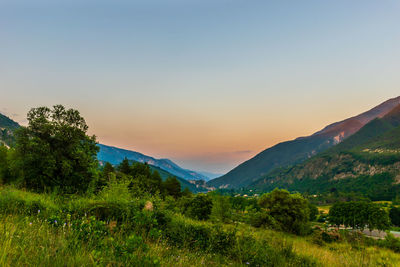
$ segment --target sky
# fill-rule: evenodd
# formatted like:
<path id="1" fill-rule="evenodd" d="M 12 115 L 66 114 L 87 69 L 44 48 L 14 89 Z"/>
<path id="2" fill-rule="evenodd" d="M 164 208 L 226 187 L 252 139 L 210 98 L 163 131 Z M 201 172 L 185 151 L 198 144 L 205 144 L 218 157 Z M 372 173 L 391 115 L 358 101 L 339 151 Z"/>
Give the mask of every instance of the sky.
<path id="1" fill-rule="evenodd" d="M 272 145 L 301 136 L 307 136 L 329 124 L 361 113 L 390 98 L 400 96 L 400 1 L 396 0 L 272 1 L 242 0 L 109 0 L 50 0 L 0 0 L 0 112 L 23 124 L 29 108 L 59 104 L 79 110 L 89 125 L 91 134 L 95 134 L 101 143 L 133 150 L 159 158 L 170 158 L 185 168 L 220 173 L 224 173 Z"/>

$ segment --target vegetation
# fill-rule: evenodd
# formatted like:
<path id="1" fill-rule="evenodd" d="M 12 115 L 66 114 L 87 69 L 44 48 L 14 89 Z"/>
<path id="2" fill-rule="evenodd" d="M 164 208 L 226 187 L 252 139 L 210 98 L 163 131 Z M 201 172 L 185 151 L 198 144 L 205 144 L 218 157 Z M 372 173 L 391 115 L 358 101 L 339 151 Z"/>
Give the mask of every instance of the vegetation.
<path id="1" fill-rule="evenodd" d="M 57 106 L 52 109 L 40 108 L 31 110 L 29 114 L 29 126 L 20 129 L 13 148 L 0 147 L 0 266 L 17 266 L 24 265 L 47 266 L 196 266 L 200 265 L 225 266 L 393 266 L 400 261 L 400 241 L 389 234 L 384 240 L 373 240 L 356 233 L 332 230 L 330 225 L 342 224 L 356 228 L 387 229 L 395 213 L 394 209 L 365 202 L 333 204 L 326 225 L 314 222 L 322 217 L 317 208 L 300 194 L 277 189 L 258 197 L 233 196 L 216 192 L 192 194 L 186 187 L 183 191 L 181 185 L 175 177 L 162 178 L 157 170 L 146 164 L 124 160 L 118 165 L 98 164 L 96 157 L 96 139 L 86 135 L 87 127 L 77 111 Z"/>
<path id="2" fill-rule="evenodd" d="M 397 107 L 384 117 L 375 119 L 368 123 L 356 133 L 337 145 L 311 158 L 300 164 L 274 170 L 261 179 L 252 184 L 249 188 L 261 191 L 269 191 L 277 187 L 309 194 L 325 194 L 334 190 L 343 193 L 349 193 L 356 192 L 373 200 L 391 200 L 400 194 L 400 187 L 395 178 L 400 174 L 398 166 L 400 159 L 400 151 L 399 147 L 400 139 L 400 108 Z"/>
<path id="3" fill-rule="evenodd" d="M 369 202 L 361 202 L 339 202 L 334 204 L 331 208 L 329 212 L 329 222 L 334 225 L 338 226 L 342 225 L 346 227 L 351 227 L 354 229 L 360 229 L 362 230 L 367 227 L 371 230 L 375 229 L 382 230 L 388 230 L 391 223 L 388 213 L 377 205 L 373 203 Z"/>

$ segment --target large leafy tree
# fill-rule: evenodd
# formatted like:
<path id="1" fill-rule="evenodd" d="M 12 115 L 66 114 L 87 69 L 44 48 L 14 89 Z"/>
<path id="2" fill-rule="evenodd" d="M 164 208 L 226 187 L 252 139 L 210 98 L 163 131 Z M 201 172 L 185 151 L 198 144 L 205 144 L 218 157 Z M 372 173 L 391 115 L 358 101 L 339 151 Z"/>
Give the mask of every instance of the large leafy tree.
<path id="1" fill-rule="evenodd" d="M 388 213 L 383 209 L 377 205 L 371 202 L 359 201 L 353 201 L 349 202 L 338 202 L 333 205 L 330 209 L 329 214 L 329 222 L 334 225 L 338 226 L 343 225 L 346 227 L 351 227 L 354 229 L 364 229 L 367 227 L 371 230 L 376 229 L 381 230 L 385 230 L 389 228 L 390 224 L 390 219 Z"/>
<path id="2" fill-rule="evenodd" d="M 306 231 L 308 222 L 309 220 L 310 212 L 307 200 L 303 198 L 300 194 L 291 194 L 285 190 L 276 189 L 271 192 L 263 195 L 259 198 L 259 204 L 279 225 L 282 230 L 298 234 L 302 234 Z"/>
<path id="3" fill-rule="evenodd" d="M 27 115 L 29 125 L 17 131 L 16 138 L 16 157 L 18 162 L 17 166 L 21 171 L 20 175 L 24 184 L 29 188 L 40 191 L 57 188 L 61 191 L 70 193 L 85 191 L 93 177 L 98 164 L 97 159 L 98 148 L 96 144 L 96 137 L 87 135 L 88 127 L 84 119 L 77 110 L 71 109 L 67 109 L 61 105 L 56 105 L 51 109 L 47 107 L 32 108 Z"/>

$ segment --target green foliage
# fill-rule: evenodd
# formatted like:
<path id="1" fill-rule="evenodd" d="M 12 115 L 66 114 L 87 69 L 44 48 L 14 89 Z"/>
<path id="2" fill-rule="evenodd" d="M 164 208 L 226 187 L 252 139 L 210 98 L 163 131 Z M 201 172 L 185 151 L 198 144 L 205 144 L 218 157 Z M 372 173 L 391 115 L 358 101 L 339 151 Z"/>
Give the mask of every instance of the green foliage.
<path id="1" fill-rule="evenodd" d="M 170 177 L 166 179 L 163 184 L 165 191 L 166 194 L 175 198 L 177 198 L 181 196 L 181 186 L 178 180 L 174 177 Z"/>
<path id="2" fill-rule="evenodd" d="M 281 230 L 297 234 L 305 234 L 307 230 L 308 225 L 310 210 L 309 211 L 308 201 L 299 194 L 291 194 L 285 190 L 274 189 L 272 192 L 262 195 L 259 200 L 259 205 L 264 208 L 267 213 L 278 223 Z"/>
<path id="3" fill-rule="evenodd" d="M 58 209 L 57 205 L 50 196 L 21 191 L 18 191 L 10 187 L 6 187 L 8 188 L 3 188 L 0 192 L 0 214 L 19 214 L 27 216 L 37 215 L 41 217 L 46 217 L 56 213 Z"/>
<path id="4" fill-rule="evenodd" d="M 187 200 L 189 201 L 184 202 L 183 213 L 189 217 L 194 219 L 201 220 L 208 220 L 211 214 L 213 204 L 211 196 L 204 194 L 200 193 L 189 199 Z"/>
<path id="5" fill-rule="evenodd" d="M 15 122 L 9 118 L 1 114 L 0 115 L 0 144 L 5 144 L 9 146 L 13 146 L 15 142 L 15 140 L 14 131 L 20 127 L 18 123 Z"/>
<path id="6" fill-rule="evenodd" d="M 28 114 L 28 127 L 17 130 L 16 156 L 17 166 L 24 184 L 28 188 L 39 191 L 43 191 L 49 188 L 71 193 L 76 192 L 85 192 L 93 178 L 97 165 L 97 161 L 96 157 L 98 149 L 95 136 L 90 136 L 86 135 L 88 127 L 78 111 L 72 109 L 66 110 L 62 105 L 58 105 L 50 109 L 46 107 L 35 108 L 30 110 Z"/>
<path id="7" fill-rule="evenodd" d="M 330 208 L 329 215 L 329 222 L 334 225 L 343 225 L 347 227 L 351 227 L 354 229 L 363 229 L 367 227 L 371 230 L 376 229 L 381 230 L 385 230 L 389 228 L 390 224 L 390 220 L 387 212 L 374 203 L 361 201 L 359 202 L 340 202 L 336 203 Z"/>
<path id="8" fill-rule="evenodd" d="M 332 180 L 327 176 L 316 179 L 307 178 L 299 180 L 300 179 L 296 179 L 291 183 L 276 183 L 289 190 L 296 190 L 300 192 L 319 193 L 327 194 L 329 192 L 334 189 L 340 193 L 349 193 L 358 198 L 362 197 L 371 199 L 372 200 L 390 200 L 400 193 L 400 185 L 394 183 L 394 174 L 386 172 L 384 173 L 376 174 L 371 176 L 367 175 L 362 175 L 352 178 Z"/>
<path id="9" fill-rule="evenodd" d="M 391 207 L 389 211 L 389 215 L 392 225 L 396 226 L 400 226 L 400 207 Z"/>
<path id="10" fill-rule="evenodd" d="M 385 237 L 385 239 L 383 240 L 378 241 L 378 245 L 382 247 L 390 249 L 398 253 L 400 253 L 400 240 L 399 238 L 395 238 L 391 233 L 388 233 Z"/>
<path id="11" fill-rule="evenodd" d="M 4 145 L 0 144 L 0 184 L 7 182 L 10 174 L 9 173 L 8 154 L 8 149 Z"/>
<path id="12" fill-rule="evenodd" d="M 307 160 L 303 163 L 289 166 L 271 171 L 264 177 L 255 182 L 251 187 L 252 189 L 256 188 L 268 191 L 276 187 L 284 188 L 288 190 L 316 194 L 329 192 L 333 188 L 341 192 L 357 192 L 362 194 L 373 200 L 390 200 L 400 193 L 400 186 L 393 180 L 399 173 L 396 165 L 400 160 L 400 128 L 399 124 L 400 118 L 400 114 L 398 108 L 383 118 L 373 120 L 367 124 L 356 133 L 337 145 Z"/>
<path id="13" fill-rule="evenodd" d="M 317 216 L 319 212 L 317 206 L 313 204 L 309 203 L 308 208 L 309 206 L 310 213 L 309 220 L 311 221 L 315 221 L 317 218 Z"/>
<path id="14" fill-rule="evenodd" d="M 249 212 L 247 223 L 249 223 L 251 226 L 259 228 L 260 227 L 268 227 L 274 229 L 281 229 L 280 223 L 275 220 L 270 214 L 264 211 L 259 211 L 251 210 L 253 211 Z"/>
<path id="15" fill-rule="evenodd" d="M 314 230 L 313 228 L 312 238 L 312 242 L 316 244 L 321 246 L 325 244 L 326 243 L 338 242 L 341 238 L 340 233 L 335 229 L 326 230 L 328 229 L 321 229 L 323 228 L 317 226 Z"/>
<path id="16" fill-rule="evenodd" d="M 120 163 L 118 167 L 118 171 L 126 175 L 130 175 L 132 171 L 132 169 L 130 165 L 129 160 L 127 158 L 123 158 L 125 159 Z"/>
<path id="17" fill-rule="evenodd" d="M 214 222 L 227 223 L 231 220 L 231 204 L 229 200 L 229 198 L 230 197 L 217 195 L 213 197 L 213 201 L 211 213 L 211 218 Z"/>

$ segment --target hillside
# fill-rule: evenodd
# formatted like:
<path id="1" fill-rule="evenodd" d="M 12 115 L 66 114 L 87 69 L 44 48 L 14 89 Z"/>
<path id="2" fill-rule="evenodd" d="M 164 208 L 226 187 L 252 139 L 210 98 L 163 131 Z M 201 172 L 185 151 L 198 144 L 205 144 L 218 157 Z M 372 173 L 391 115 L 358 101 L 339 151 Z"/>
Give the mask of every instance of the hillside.
<path id="1" fill-rule="evenodd" d="M 314 193 L 333 191 L 339 190 L 345 192 L 359 192 L 368 196 L 373 199 L 391 199 L 400 193 L 400 105 L 381 119 L 375 119 L 364 126 L 361 130 L 338 145 L 302 163 L 289 168 L 276 170 L 248 187 L 260 190 L 271 190 L 277 187 L 284 188 L 295 191 Z"/>
<path id="2" fill-rule="evenodd" d="M 152 171 L 157 171 L 160 175 L 163 181 L 165 180 L 169 177 L 175 177 L 180 182 L 182 190 L 186 188 L 188 188 L 191 192 L 196 193 L 203 192 L 207 192 L 207 190 L 205 188 L 196 186 L 196 184 L 190 182 L 182 178 L 178 177 L 177 177 L 162 169 L 158 167 L 151 165 L 149 165 Z"/>
<path id="3" fill-rule="evenodd" d="M 100 150 L 98 154 L 98 159 L 101 161 L 108 162 L 114 165 L 119 164 L 122 160 L 126 158 L 137 162 L 146 163 L 160 168 L 174 175 L 175 176 L 183 178 L 187 180 L 209 180 L 209 178 L 194 171 L 184 169 L 168 159 L 156 159 L 152 157 L 137 152 L 101 144 L 99 144 Z"/>
<path id="4" fill-rule="evenodd" d="M 13 132 L 18 128 L 20 127 L 19 124 L 7 117 L 7 116 L 0 114 L 0 143 L 3 143 L 9 146 L 10 145 L 14 142 L 14 136 Z"/>
<path id="5" fill-rule="evenodd" d="M 204 188 L 196 186 L 196 185 L 187 181 L 188 180 L 209 180 L 206 176 L 180 167 L 168 159 L 164 159 L 158 160 L 140 153 L 103 145 L 99 143 L 100 151 L 98 155 L 99 161 L 107 161 L 113 164 L 118 164 L 126 157 L 131 160 L 144 163 L 145 162 L 149 164 L 160 173 L 163 179 L 169 176 L 174 176 L 181 182 L 182 189 L 187 188 L 193 192 L 197 192 L 204 191 Z M 0 114 L 0 142 L 8 146 L 12 145 L 14 141 L 14 132 L 21 126 L 16 122 L 4 115 Z"/>
<path id="6" fill-rule="evenodd" d="M 217 188 L 239 188 L 248 186 L 259 179 L 267 175 L 276 168 L 282 168 L 294 165 L 302 162 L 307 159 L 336 145 L 355 133 L 372 120 L 376 118 L 381 118 L 387 114 L 400 104 L 400 96 L 389 100 L 366 112 L 359 115 L 330 125 L 308 137 L 303 137 L 290 141 L 281 143 L 265 150 L 249 160 L 241 164 L 223 176 L 215 179 L 208 182 L 209 185 Z"/>

